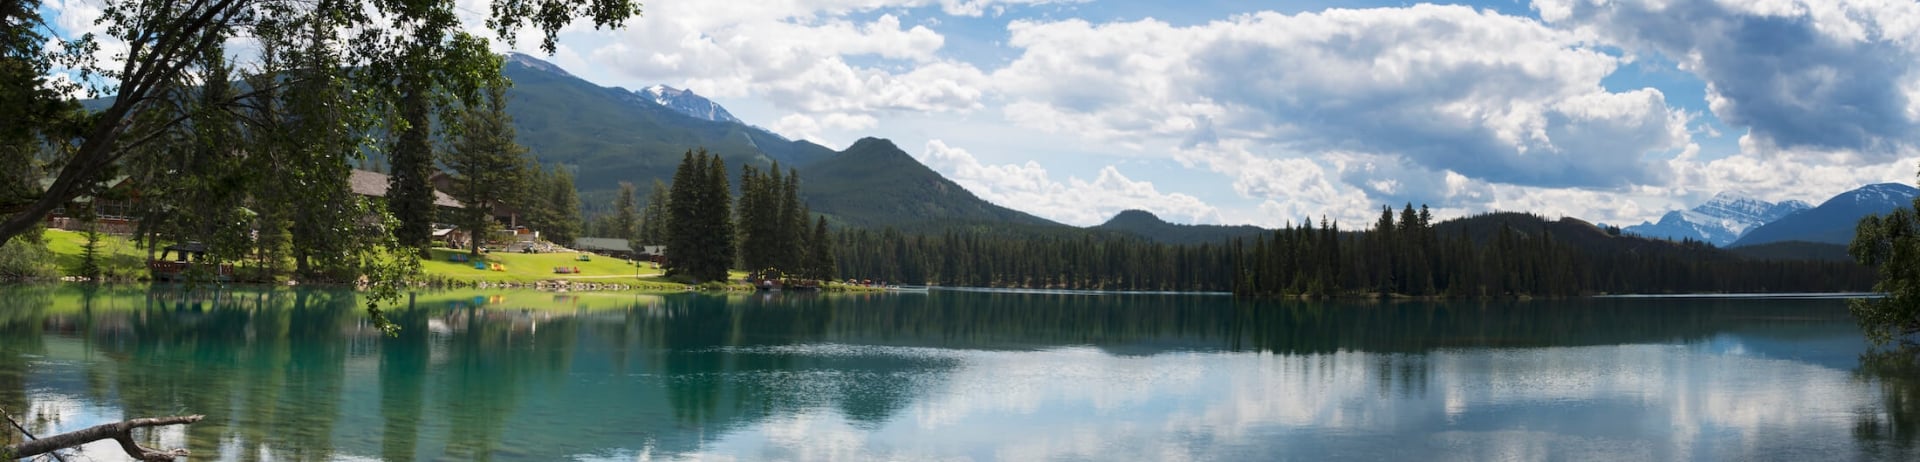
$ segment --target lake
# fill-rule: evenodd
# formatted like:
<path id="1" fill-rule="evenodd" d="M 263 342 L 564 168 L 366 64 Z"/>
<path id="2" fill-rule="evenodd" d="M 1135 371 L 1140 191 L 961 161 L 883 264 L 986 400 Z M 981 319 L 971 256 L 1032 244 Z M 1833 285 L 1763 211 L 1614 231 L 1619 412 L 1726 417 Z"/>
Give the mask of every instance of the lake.
<path id="1" fill-rule="evenodd" d="M 151 433 L 152 444 L 191 448 L 197 460 L 599 460 L 730 459 L 757 460 L 1910 460 L 1920 456 L 1920 377 L 1912 357 L 1870 354 L 1840 299 L 1643 299 L 1390 303 L 1246 301 L 1224 296 L 946 292 L 915 294 L 728 296 L 518 292 L 423 293 L 392 317 L 404 328 L 396 338 L 379 336 L 350 292 L 246 289 L 197 292 L 136 287 L 18 286 L 0 288 L 0 406 L 42 435 L 133 417 L 205 413 L 205 422 Z M 94 445 L 84 453 L 101 461 L 123 458 L 115 445 Z"/>

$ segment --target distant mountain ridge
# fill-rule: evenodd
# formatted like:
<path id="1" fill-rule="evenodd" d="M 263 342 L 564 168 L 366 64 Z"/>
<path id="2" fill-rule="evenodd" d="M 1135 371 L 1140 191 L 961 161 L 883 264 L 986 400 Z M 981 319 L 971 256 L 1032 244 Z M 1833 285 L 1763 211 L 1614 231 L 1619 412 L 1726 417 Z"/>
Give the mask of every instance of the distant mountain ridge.
<path id="1" fill-rule="evenodd" d="M 1861 187 L 1838 195 L 1811 209 L 1796 213 L 1754 229 L 1731 245 L 1747 246 L 1789 241 L 1798 241 L 1846 245 L 1853 238 L 1858 221 L 1867 215 L 1887 213 L 1897 208 L 1910 206 L 1920 190 L 1908 185 L 1896 183 L 1880 183 Z"/>
<path id="2" fill-rule="evenodd" d="M 1079 229 L 990 203 L 930 169 L 886 139 L 865 138 L 838 152 L 805 140 L 794 141 L 738 120 L 721 106 L 690 91 L 657 85 L 637 91 L 594 85 L 535 58 L 520 55 L 509 58 L 502 72 L 516 84 L 508 92 L 519 138 L 542 164 L 564 163 L 574 166 L 583 206 L 605 208 L 617 192 L 619 181 L 634 182 L 643 194 L 653 180 L 669 181 L 684 152 L 700 148 L 722 156 L 736 178 L 742 166 L 793 168 L 801 174 L 801 195 L 812 209 L 843 226 L 910 229 L 924 231 L 963 226 L 1013 227 L 1029 233 L 1067 232 Z"/>
<path id="3" fill-rule="evenodd" d="M 740 119 L 736 118 L 720 105 L 704 97 L 698 95 L 689 89 L 678 89 L 664 85 L 654 85 L 636 92 L 649 98 L 655 103 L 696 118 L 709 121 L 722 122 L 742 123 Z"/>
<path id="4" fill-rule="evenodd" d="M 1657 223 L 1647 222 L 1622 229 L 1627 233 L 1641 236 L 1673 240 L 1692 240 L 1711 243 L 1723 247 L 1733 243 L 1752 230 L 1797 212 L 1811 208 L 1807 203 L 1797 200 L 1789 200 L 1773 203 L 1732 192 L 1721 192 L 1708 201 L 1688 210 L 1667 212 Z"/>
<path id="5" fill-rule="evenodd" d="M 1217 225 L 1188 225 L 1166 222 L 1150 212 L 1142 210 L 1126 210 L 1117 214 L 1108 221 L 1089 229 L 1117 232 L 1136 236 L 1160 243 L 1171 244 L 1220 244 L 1234 238 L 1249 237 L 1270 231 L 1266 229 L 1248 225 L 1233 226 Z"/>

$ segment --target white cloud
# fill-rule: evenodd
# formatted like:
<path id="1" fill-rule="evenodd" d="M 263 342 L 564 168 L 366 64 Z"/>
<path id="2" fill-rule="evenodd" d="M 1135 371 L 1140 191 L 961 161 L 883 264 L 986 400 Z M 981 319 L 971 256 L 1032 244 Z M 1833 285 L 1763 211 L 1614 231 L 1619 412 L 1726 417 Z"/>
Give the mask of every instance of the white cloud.
<path id="1" fill-rule="evenodd" d="M 1545 186 L 1615 186 L 1659 181 L 1661 175 L 1640 157 L 1685 146 L 1688 116 L 1667 106 L 1662 93 L 1652 88 L 1610 93 L 1599 85 L 1622 61 L 1588 46 L 1574 36 L 1531 20 L 1457 6 L 1422 5 L 1409 8 L 1329 11 L 1294 15 L 1259 13 L 1185 28 L 1151 20 L 1095 25 L 1079 20 L 1013 23 L 1011 44 L 1024 52 L 1011 65 L 992 73 L 998 89 L 1011 101 L 1005 112 L 1010 119 L 1027 125 L 1104 140 L 1138 144 L 1187 138 L 1206 120 L 1214 137 L 1268 143 L 1295 153 L 1355 152 L 1396 156 L 1429 169 L 1448 170 L 1492 182 Z"/>
<path id="2" fill-rule="evenodd" d="M 852 131 L 872 128 L 878 124 L 878 119 L 869 115 L 832 113 L 817 117 L 797 113 L 782 117 L 770 128 L 774 131 L 796 139 L 803 139 L 824 145 L 836 145 L 821 134 L 828 130 Z"/>
<path id="3" fill-rule="evenodd" d="M 1637 52 L 1663 55 L 1706 82 L 1709 109 L 1728 125 L 1752 129 L 1742 141 L 1743 152 L 1760 155 L 1816 155 L 1827 161 L 1859 165 L 1874 164 L 1912 155 L 1920 141 L 1920 86 L 1913 83 L 1920 80 L 1920 3 L 1843 0 L 1538 0 L 1533 5 L 1547 21 Z"/>
<path id="4" fill-rule="evenodd" d="M 648 16 L 602 39 L 607 43 L 586 53 L 593 61 L 606 64 L 621 80 L 674 85 L 717 97 L 758 97 L 779 110 L 817 119 L 857 120 L 901 113 L 969 112 L 982 106 L 984 74 L 972 66 L 939 56 L 946 38 L 928 25 L 906 25 L 895 13 L 883 13 L 871 21 L 857 22 L 844 18 L 850 13 L 933 6 L 933 2 L 840 1 L 776 2 L 746 6 L 724 2 L 677 2 L 649 4 Z M 942 2 L 940 7 L 961 13 L 977 13 L 977 7 L 993 2 Z M 819 136 L 819 132 L 782 132 L 795 137 Z"/>
<path id="5" fill-rule="evenodd" d="M 1160 192 L 1151 182 L 1131 180 L 1112 165 L 1103 167 L 1092 182 L 1071 176 L 1065 183 L 1053 180 L 1045 168 L 1032 160 L 1022 164 L 989 165 L 980 163 L 971 153 L 936 139 L 927 143 L 920 160 L 982 198 L 994 203 L 1016 208 L 1050 219 L 1080 226 L 1096 225 L 1127 209 L 1146 210 L 1174 222 L 1197 223 L 1219 223 L 1220 217 L 1216 208 L 1191 195 Z"/>
<path id="6" fill-rule="evenodd" d="M 1249 223 L 1270 227 L 1275 227 L 1310 219 L 1317 221 L 1325 217 L 1344 223 L 1364 223 L 1372 206 L 1364 191 L 1342 183 L 1328 173 L 1328 169 L 1316 161 L 1301 157 L 1264 157 L 1253 153 L 1245 141 L 1226 141 L 1192 146 L 1178 151 L 1176 159 L 1187 166 L 1203 168 L 1232 178 L 1231 188 L 1242 197 L 1260 201 L 1258 215 L 1231 217 L 1233 223 Z"/>

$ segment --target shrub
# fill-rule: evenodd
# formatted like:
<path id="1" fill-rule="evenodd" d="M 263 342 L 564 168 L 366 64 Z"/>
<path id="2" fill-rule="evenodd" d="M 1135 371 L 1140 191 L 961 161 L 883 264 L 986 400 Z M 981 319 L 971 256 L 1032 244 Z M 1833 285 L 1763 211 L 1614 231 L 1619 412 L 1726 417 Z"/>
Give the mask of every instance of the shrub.
<path id="1" fill-rule="evenodd" d="M 55 263 L 55 257 L 42 238 L 36 233 L 27 233 L 10 240 L 0 247 L 0 280 L 15 281 L 19 280 L 50 279 L 58 277 L 58 269 Z"/>

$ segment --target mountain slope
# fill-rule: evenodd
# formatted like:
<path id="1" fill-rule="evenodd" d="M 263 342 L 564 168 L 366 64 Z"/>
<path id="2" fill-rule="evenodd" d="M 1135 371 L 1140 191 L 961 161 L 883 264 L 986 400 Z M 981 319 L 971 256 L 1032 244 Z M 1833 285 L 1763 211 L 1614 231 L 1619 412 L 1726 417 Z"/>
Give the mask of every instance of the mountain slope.
<path id="1" fill-rule="evenodd" d="M 1635 235 L 1673 240 L 1687 239 L 1711 243 L 1717 246 L 1725 246 L 1734 242 L 1746 233 L 1759 226 L 1811 207 L 1803 201 L 1794 200 L 1772 203 L 1734 193 L 1722 192 L 1707 202 L 1686 211 L 1672 211 L 1661 217 L 1658 223 L 1644 223 L 1625 228 L 1624 232 Z"/>
<path id="2" fill-rule="evenodd" d="M 725 159 L 734 168 L 746 163 L 765 167 L 777 160 L 785 166 L 800 166 L 831 155 L 833 150 L 808 142 L 788 140 L 768 131 L 736 122 L 702 120 L 661 105 L 640 94 L 618 88 L 602 87 L 570 75 L 556 66 L 526 55 L 510 54 L 503 67 L 503 74 L 515 83 L 508 91 L 508 111 L 514 119 L 520 143 L 530 148 L 534 157 L 543 164 L 563 163 L 577 167 L 576 180 L 584 204 L 590 207 L 610 202 L 621 181 L 634 181 L 644 190 L 652 179 L 669 179 L 685 151 L 703 147 Z"/>
<path id="3" fill-rule="evenodd" d="M 1900 207 L 1911 206 L 1914 197 L 1920 194 L 1920 189 L 1897 183 L 1885 183 L 1866 186 L 1840 194 L 1812 209 L 1797 213 L 1756 228 L 1732 245 L 1746 246 L 1788 241 L 1799 241 L 1847 245 L 1855 234 L 1855 227 L 1860 219 L 1871 214 L 1883 214 Z"/>
<path id="4" fill-rule="evenodd" d="M 1089 229 L 1110 231 L 1133 235 L 1157 242 L 1169 244 L 1215 244 L 1222 243 L 1234 238 L 1248 237 L 1269 231 L 1255 226 L 1192 225 L 1174 224 L 1162 220 L 1150 212 L 1139 210 L 1127 210 L 1121 212 L 1105 223 L 1095 226 Z"/>
<path id="5" fill-rule="evenodd" d="M 954 225 L 985 222 L 1067 228 L 1060 224 L 985 201 L 917 161 L 889 140 L 865 137 L 838 154 L 800 168 L 802 194 L 815 211 L 835 216 L 843 225 L 862 227 L 911 227 L 935 221 Z"/>

